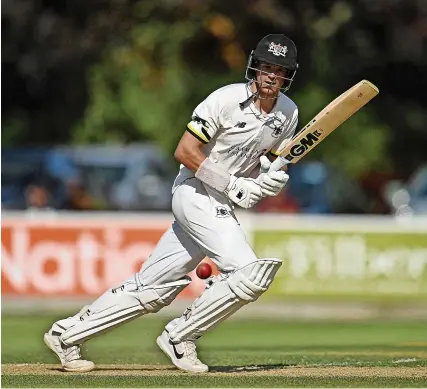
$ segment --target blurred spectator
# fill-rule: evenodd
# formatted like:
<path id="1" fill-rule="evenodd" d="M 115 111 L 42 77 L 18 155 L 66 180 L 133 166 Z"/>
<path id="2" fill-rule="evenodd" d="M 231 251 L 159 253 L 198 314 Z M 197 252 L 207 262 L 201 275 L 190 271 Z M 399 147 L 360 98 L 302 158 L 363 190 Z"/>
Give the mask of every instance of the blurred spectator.
<path id="1" fill-rule="evenodd" d="M 151 145 L 136 145 L 112 146 L 97 145 L 73 147 L 2 149 L 2 181 L 1 192 L 3 209 L 42 209 L 77 210 L 170 211 L 171 187 L 176 174 L 175 166 L 158 150 Z M 370 171 L 358 181 L 351 178 L 340 169 L 325 163 L 308 159 L 289 167 L 290 179 L 284 191 L 278 196 L 265 199 L 255 207 L 254 212 L 269 212 L 323 214 L 335 213 L 356 214 L 374 213 L 379 214 L 394 213 L 397 204 L 408 198 L 408 206 L 416 213 L 425 213 L 427 172 L 425 165 L 420 167 L 407 182 L 401 182 L 398 186 L 393 173 Z M 256 178 L 259 170 L 255 169 L 251 177 Z M 400 194 L 408 192 L 402 201 Z"/>
<path id="2" fill-rule="evenodd" d="M 362 188 L 368 197 L 370 204 L 370 212 L 376 214 L 389 214 L 391 211 L 391 207 L 384 198 L 383 194 L 386 187 L 389 182 L 396 179 L 396 175 L 392 173 L 386 172 L 372 171 L 364 175 L 359 181 Z"/>
<path id="3" fill-rule="evenodd" d="M 394 215 L 427 215 L 427 164 L 422 164 L 419 168 L 415 170 L 408 180 L 392 180 L 388 181 L 384 188 L 383 197 L 390 207 Z"/>
<path id="4" fill-rule="evenodd" d="M 26 188 L 25 192 L 26 210 L 34 210 L 51 209 L 51 202 L 50 195 L 46 187 L 40 185 L 34 184 L 35 185 L 30 185 Z"/>
<path id="5" fill-rule="evenodd" d="M 85 189 L 80 181 L 76 179 L 72 179 L 65 182 L 66 198 L 65 202 L 63 205 L 63 209 L 70 210 L 94 210 L 99 208 L 99 204 L 95 202 L 95 201 Z"/>

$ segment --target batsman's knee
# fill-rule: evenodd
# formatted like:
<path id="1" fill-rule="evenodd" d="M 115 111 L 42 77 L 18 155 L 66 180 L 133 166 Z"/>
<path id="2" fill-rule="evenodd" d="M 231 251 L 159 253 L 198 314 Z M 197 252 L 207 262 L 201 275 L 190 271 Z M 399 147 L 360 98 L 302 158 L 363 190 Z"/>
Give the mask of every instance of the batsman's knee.
<path id="1" fill-rule="evenodd" d="M 274 258 L 262 258 L 248 264 L 238 269 L 227 278 L 227 282 L 230 288 L 239 299 L 249 302 L 256 301 L 262 293 L 266 291 L 273 280 L 275 275 L 282 264 L 281 260 Z"/>
<path id="2" fill-rule="evenodd" d="M 180 280 L 168 283 L 156 285 L 147 286 L 143 287 L 141 291 L 137 297 L 141 304 L 141 309 L 148 313 L 153 313 L 157 312 L 164 307 L 169 305 L 177 296 L 183 289 L 191 283 L 191 279 L 187 276 Z"/>
<path id="3" fill-rule="evenodd" d="M 260 295 L 267 290 L 282 263 L 279 259 L 271 258 L 266 258 L 253 261 L 228 274 L 223 273 L 216 277 L 209 286 L 202 294 L 186 311 L 181 317 L 169 323 L 166 327 L 172 342 L 180 342 L 184 340 L 195 340 L 208 330 L 214 327 L 231 315 L 243 306 L 258 299 Z"/>

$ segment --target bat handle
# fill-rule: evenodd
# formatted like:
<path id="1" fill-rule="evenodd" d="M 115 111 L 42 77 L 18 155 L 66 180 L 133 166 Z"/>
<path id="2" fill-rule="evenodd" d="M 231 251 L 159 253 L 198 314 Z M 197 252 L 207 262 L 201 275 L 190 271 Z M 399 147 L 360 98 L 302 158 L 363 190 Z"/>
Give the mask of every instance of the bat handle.
<path id="1" fill-rule="evenodd" d="M 277 157 L 275 161 L 273 161 L 269 169 L 269 172 L 275 171 L 279 171 L 282 167 L 290 163 L 290 161 L 283 157 L 279 156 L 280 157 Z"/>

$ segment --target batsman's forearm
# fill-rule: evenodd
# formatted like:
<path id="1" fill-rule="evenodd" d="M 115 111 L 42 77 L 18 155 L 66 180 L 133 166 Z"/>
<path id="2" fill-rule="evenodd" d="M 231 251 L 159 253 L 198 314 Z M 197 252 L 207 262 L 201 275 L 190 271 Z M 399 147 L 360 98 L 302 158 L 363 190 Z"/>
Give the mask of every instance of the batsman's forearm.
<path id="1" fill-rule="evenodd" d="M 199 153 L 194 153 L 190 154 L 186 154 L 183 158 L 178 158 L 176 157 L 177 160 L 190 170 L 195 173 L 206 158 L 202 153 L 198 154 Z"/>
<path id="2" fill-rule="evenodd" d="M 203 144 L 191 135 L 186 132 L 181 139 L 177 147 L 174 155 L 176 159 L 186 167 L 195 173 L 196 178 L 221 193 L 224 193 L 230 183 L 231 177 L 229 173 L 219 164 L 212 161 L 203 154 L 202 150 Z"/>
<path id="3" fill-rule="evenodd" d="M 174 156 L 176 160 L 185 166 L 192 171 L 195 172 L 199 169 L 200 166 L 207 157 L 202 153 L 198 144 L 194 144 L 186 142 L 180 142 L 177 147 Z"/>

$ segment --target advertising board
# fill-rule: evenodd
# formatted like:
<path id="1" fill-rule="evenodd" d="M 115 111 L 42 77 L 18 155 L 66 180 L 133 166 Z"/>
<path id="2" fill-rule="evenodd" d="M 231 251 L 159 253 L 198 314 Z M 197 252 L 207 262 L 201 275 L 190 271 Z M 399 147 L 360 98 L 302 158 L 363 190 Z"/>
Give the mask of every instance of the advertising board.
<path id="1" fill-rule="evenodd" d="M 278 257 L 284 262 L 266 296 L 281 299 L 301 297 L 316 298 L 358 298 L 427 300 L 427 219 L 418 219 L 403 223 L 393 218 L 358 217 L 321 217 L 245 214 L 242 218 L 242 226 L 258 257 Z M 109 288 L 120 284 L 140 268 L 172 221 L 172 215 L 154 214 L 99 214 L 35 214 L 2 214 L 2 297 L 90 297 L 99 295 Z M 205 284 L 192 272 L 193 283 L 180 294 L 181 298 L 193 298 L 199 295 Z"/>

